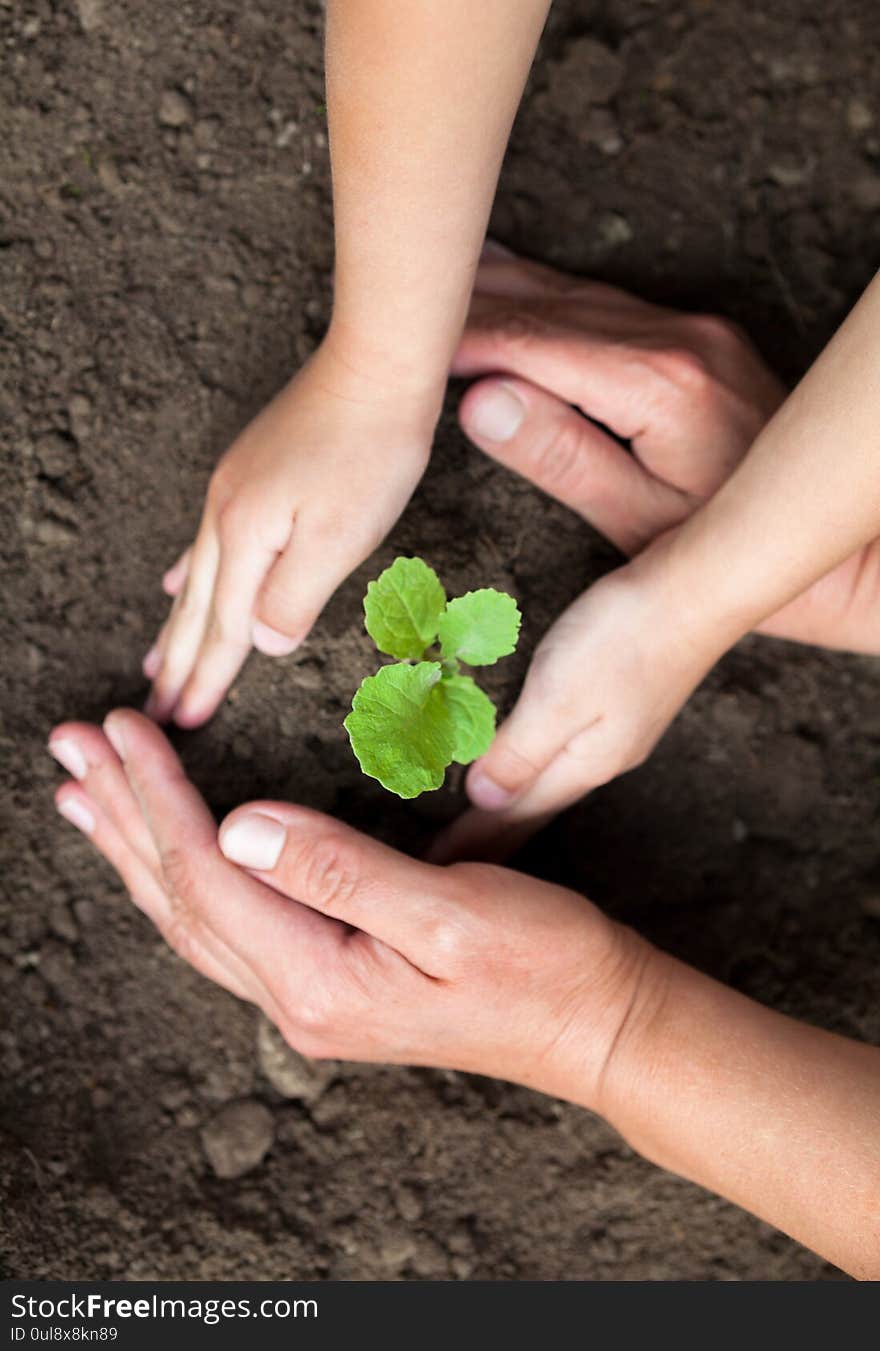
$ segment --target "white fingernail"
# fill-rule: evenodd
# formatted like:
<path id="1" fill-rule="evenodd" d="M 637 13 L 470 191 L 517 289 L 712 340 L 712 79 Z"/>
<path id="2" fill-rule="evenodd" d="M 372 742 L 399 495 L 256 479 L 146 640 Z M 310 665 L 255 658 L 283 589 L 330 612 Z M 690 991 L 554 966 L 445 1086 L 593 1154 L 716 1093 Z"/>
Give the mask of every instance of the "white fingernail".
<path id="1" fill-rule="evenodd" d="M 49 741 L 48 748 L 50 753 L 76 780 L 82 780 L 87 772 L 87 762 L 81 750 L 75 742 L 67 738 L 59 738 Z"/>
<path id="2" fill-rule="evenodd" d="M 274 656 L 284 656 L 289 655 L 299 646 L 300 640 L 282 633 L 259 621 L 255 621 L 252 630 L 252 640 L 256 649 L 265 655 Z"/>
<path id="3" fill-rule="evenodd" d="M 120 759 L 124 761 L 126 756 L 126 748 L 123 734 L 121 728 L 114 722 L 107 718 L 102 727 L 108 740 Z"/>
<path id="4" fill-rule="evenodd" d="M 286 829 L 277 821 L 256 812 L 239 818 L 228 827 L 222 830 L 219 841 L 221 850 L 230 861 L 260 871 L 268 871 L 274 868 L 278 861 L 286 838 Z"/>
<path id="5" fill-rule="evenodd" d="M 509 387 L 499 384 L 487 388 L 480 392 L 469 412 L 465 430 L 477 438 L 502 443 L 511 439 L 519 430 L 525 417 L 526 410 L 524 404 Z"/>
<path id="6" fill-rule="evenodd" d="M 86 805 L 76 798 L 66 798 L 56 805 L 61 815 L 78 829 L 89 836 L 95 828 L 95 820 L 93 814 Z"/>

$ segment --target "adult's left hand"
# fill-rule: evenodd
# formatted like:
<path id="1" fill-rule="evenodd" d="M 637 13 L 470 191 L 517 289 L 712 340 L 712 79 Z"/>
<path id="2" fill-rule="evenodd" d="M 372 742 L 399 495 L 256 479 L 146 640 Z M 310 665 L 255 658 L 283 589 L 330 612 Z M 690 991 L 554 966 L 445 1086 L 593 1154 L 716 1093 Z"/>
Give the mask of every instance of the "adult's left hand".
<path id="1" fill-rule="evenodd" d="M 118 872 L 134 901 L 152 920 L 174 950 L 204 975 L 261 1008 L 293 1046 L 305 1055 L 453 1068 L 502 1077 L 600 1109 L 603 1070 L 655 950 L 573 892 L 489 865 L 434 866 L 408 858 L 315 811 L 281 802 L 257 801 L 235 809 L 219 829 L 161 731 L 140 714 L 125 710 L 111 713 L 103 730 L 83 723 L 66 723 L 53 730 L 49 750 L 74 776 L 55 795 L 60 812 L 87 835 Z"/>

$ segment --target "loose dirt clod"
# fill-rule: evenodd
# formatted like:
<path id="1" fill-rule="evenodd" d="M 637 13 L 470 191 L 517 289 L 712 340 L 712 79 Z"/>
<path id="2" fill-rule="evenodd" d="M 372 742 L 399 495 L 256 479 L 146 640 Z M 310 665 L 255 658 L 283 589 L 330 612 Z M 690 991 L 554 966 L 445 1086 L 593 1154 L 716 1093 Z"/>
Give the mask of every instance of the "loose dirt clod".
<path id="1" fill-rule="evenodd" d="M 262 1104 L 254 1100 L 242 1100 L 225 1105 L 206 1125 L 201 1132 L 202 1143 L 209 1162 L 218 1178 L 231 1179 L 244 1175 L 259 1165 L 272 1145 L 274 1134 L 274 1120 L 270 1111 Z"/>
<path id="2" fill-rule="evenodd" d="M 170 89 L 163 92 L 158 111 L 158 119 L 161 125 L 173 128 L 178 128 L 187 124 L 192 120 L 192 108 L 187 98 L 177 90 Z"/>
<path id="3" fill-rule="evenodd" d="M 287 1044 L 276 1028 L 266 1018 L 261 1016 L 257 1033 L 257 1052 L 261 1070 L 276 1091 L 286 1098 L 311 1102 L 318 1099 L 338 1072 L 338 1066 L 336 1061 L 316 1061 L 305 1058 Z"/>

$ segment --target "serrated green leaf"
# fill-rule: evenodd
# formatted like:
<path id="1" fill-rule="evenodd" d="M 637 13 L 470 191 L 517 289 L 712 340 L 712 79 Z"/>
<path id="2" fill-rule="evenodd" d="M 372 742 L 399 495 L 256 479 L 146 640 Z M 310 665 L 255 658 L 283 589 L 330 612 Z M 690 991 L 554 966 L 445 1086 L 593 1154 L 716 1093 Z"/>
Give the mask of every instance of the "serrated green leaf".
<path id="1" fill-rule="evenodd" d="M 518 638 L 521 616 L 515 600 L 507 594 L 490 588 L 470 592 L 449 602 L 439 622 L 439 634 L 442 656 L 446 659 L 457 658 L 470 665 L 490 665 L 514 651 Z"/>
<path id="2" fill-rule="evenodd" d="M 423 662 L 416 665 L 400 664 L 382 667 L 376 675 L 365 679 L 354 696 L 352 710 L 344 722 L 355 754 L 364 773 L 375 778 L 388 790 L 407 800 L 441 786 L 447 766 L 451 763 L 455 746 L 455 736 L 449 708 L 440 688 L 441 666 L 436 662 Z"/>
<path id="3" fill-rule="evenodd" d="M 463 766 L 469 764 L 488 750 L 494 738 L 495 731 L 496 709 L 488 695 L 468 676 L 455 675 L 443 678 L 440 688 L 450 713 L 455 742 L 452 759 Z"/>
<path id="4" fill-rule="evenodd" d="M 398 557 L 377 579 L 369 584 L 364 602 L 366 628 L 380 651 L 401 660 L 418 660 L 437 637 L 439 622 L 446 604 L 446 594 L 435 572 L 420 558 Z"/>

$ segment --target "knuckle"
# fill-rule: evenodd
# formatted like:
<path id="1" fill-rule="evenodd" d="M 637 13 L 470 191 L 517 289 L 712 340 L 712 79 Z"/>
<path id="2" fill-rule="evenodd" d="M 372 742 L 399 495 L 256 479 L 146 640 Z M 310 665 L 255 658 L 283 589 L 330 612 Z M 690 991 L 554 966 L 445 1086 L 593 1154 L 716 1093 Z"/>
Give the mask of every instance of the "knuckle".
<path id="1" fill-rule="evenodd" d="M 707 360 L 701 353 L 689 347 L 681 346 L 666 349 L 654 354 L 652 362 L 655 372 L 681 396 L 690 400 L 703 397 L 713 387 L 714 378 Z"/>
<path id="2" fill-rule="evenodd" d="M 229 497 L 217 511 L 217 530 L 222 544 L 227 544 L 234 541 L 241 541 L 252 529 L 253 514 L 246 499 L 238 495 Z"/>
<path id="3" fill-rule="evenodd" d="M 692 333 L 696 339 L 706 346 L 726 350 L 742 345 L 746 340 L 743 330 L 733 321 L 725 317 L 709 313 L 703 313 L 690 316 L 689 325 Z"/>
<path id="4" fill-rule="evenodd" d="M 433 956 L 442 970 L 453 971 L 462 967 L 472 946 L 461 924 L 446 916 L 438 916 L 428 925 L 425 937 L 427 949 Z"/>
<path id="5" fill-rule="evenodd" d="M 529 345 L 546 334 L 549 326 L 546 320 L 533 311 L 520 306 L 504 308 L 494 314 L 492 321 L 492 330 L 497 340 L 503 345 L 516 348 Z"/>
<path id="6" fill-rule="evenodd" d="M 198 892 L 198 874 L 195 860 L 191 852 L 182 847 L 172 846 L 163 850 L 161 854 L 161 867 L 166 889 L 171 899 L 180 908 L 181 913 L 188 914 L 191 910 Z"/>
<path id="7" fill-rule="evenodd" d="M 549 485 L 566 485 L 570 488 L 576 487 L 582 475 L 584 466 L 583 441 L 576 414 L 567 412 L 544 429 L 544 435 L 537 438 L 528 450 L 531 467 L 537 480 Z"/>
<path id="8" fill-rule="evenodd" d="M 329 912 L 344 909 L 354 896 L 359 886 L 360 867 L 356 854 L 350 845 L 330 834 L 311 841 L 302 850 L 299 860 L 305 900 L 309 903 Z"/>
<path id="9" fill-rule="evenodd" d="M 235 486 L 233 470 L 225 458 L 215 468 L 210 478 L 207 493 L 207 502 L 210 508 L 219 514 L 223 512 L 234 498 Z"/>
<path id="10" fill-rule="evenodd" d="M 305 1041 L 313 1047 L 320 1040 L 327 1040 L 331 1034 L 335 1020 L 333 1002 L 326 987 L 317 985 L 307 990 L 299 992 L 292 1014 L 292 1019 L 295 1024 L 300 1042 Z M 309 1054 L 316 1055 L 316 1051 L 312 1049 Z"/>
<path id="11" fill-rule="evenodd" d="M 168 945 L 183 961 L 192 966 L 197 966 L 202 946 L 197 936 L 196 924 L 191 914 L 176 907 L 163 929 L 163 937 Z"/>

